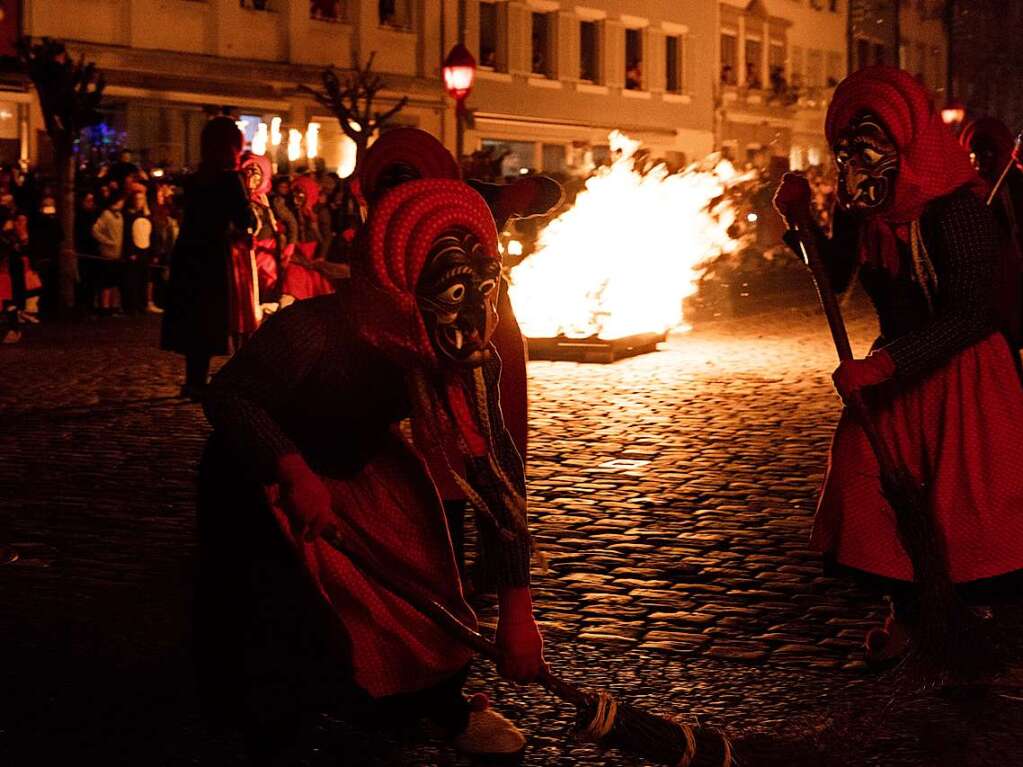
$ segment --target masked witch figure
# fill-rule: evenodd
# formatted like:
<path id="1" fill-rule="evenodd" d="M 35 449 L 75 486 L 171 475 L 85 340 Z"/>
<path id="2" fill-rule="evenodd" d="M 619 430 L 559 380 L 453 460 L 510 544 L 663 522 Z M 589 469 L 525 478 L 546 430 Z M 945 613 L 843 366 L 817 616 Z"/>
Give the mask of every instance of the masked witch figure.
<path id="1" fill-rule="evenodd" d="M 297 209 L 298 237 L 293 254 L 284 270 L 282 294 L 300 300 L 333 292 L 335 288 L 334 280 L 348 277 L 347 266 L 326 262 L 315 209 L 319 193 L 319 185 L 311 176 L 301 176 L 292 183 L 292 195 Z"/>
<path id="2" fill-rule="evenodd" d="M 199 170 L 186 180 L 184 210 L 181 230 L 172 252 L 167 306 L 163 318 L 161 348 L 183 354 L 187 363 L 182 395 L 199 400 L 206 385 L 211 357 L 232 353 L 257 327 L 259 320 L 255 291 L 249 233 L 253 225 L 248 193 L 238 170 L 243 138 L 234 121 L 226 117 L 215 117 L 207 123 L 201 134 L 201 160 Z"/>
<path id="3" fill-rule="evenodd" d="M 816 231 L 819 252 L 826 258 L 834 289 L 844 291 L 856 269 L 877 313 L 881 332 L 868 357 L 842 363 L 833 375 L 835 385 L 843 400 L 862 394 L 880 432 L 899 462 L 927 487 L 930 509 L 946 545 L 948 574 L 969 601 L 996 599 L 998 586 L 1010 584 L 1023 563 L 1023 396 L 1010 349 L 992 310 L 992 270 L 998 254 L 995 220 L 984 202 L 985 185 L 973 169 L 968 156 L 942 122 L 924 88 L 909 73 L 889 67 L 870 67 L 854 73 L 838 86 L 827 115 L 826 131 L 838 167 L 838 204 L 831 238 Z M 884 627 L 867 634 L 867 658 L 880 664 L 905 653 L 917 609 L 912 567 L 899 538 L 894 513 L 881 492 L 878 464 L 861 427 L 847 409 L 837 426 L 811 540 L 831 563 L 880 587 L 892 597 L 893 613 Z M 808 220 L 809 189 L 805 179 L 788 173 L 776 195 L 776 207 L 790 221 Z"/>
<path id="4" fill-rule="evenodd" d="M 241 158 L 241 169 L 249 195 L 250 205 L 255 221 L 253 240 L 253 251 L 256 264 L 259 300 L 261 304 L 276 303 L 279 297 L 280 289 L 281 255 L 283 248 L 283 238 L 278 229 L 278 224 L 268 198 L 272 182 L 272 166 L 268 158 L 247 152 Z"/>
<path id="5" fill-rule="evenodd" d="M 418 128 L 404 127 L 389 130 L 371 146 L 362 163 L 355 193 L 362 206 L 371 211 L 387 192 L 406 182 L 421 179 L 458 179 L 459 171 L 453 156 L 434 136 Z M 498 303 L 498 322 L 493 337 L 494 349 L 501 361 L 500 398 L 505 423 L 524 462 L 527 454 L 527 380 L 525 343 L 508 295 L 507 284 L 502 280 Z M 511 218 L 523 218 L 546 214 L 562 201 L 561 186 L 551 179 L 537 176 L 507 184 L 494 184 L 468 181 L 484 197 L 495 219 L 496 228 L 499 233 Z M 464 522 L 466 514 L 466 496 L 444 469 L 445 460 L 457 468 L 461 467 L 462 457 L 455 442 L 448 442 L 443 455 L 425 451 L 442 498 L 459 567 L 464 565 Z M 488 590 L 494 579 L 485 557 L 478 557 L 471 585 L 482 590 Z"/>
<path id="6" fill-rule="evenodd" d="M 1020 228 L 1023 223 L 1023 175 L 1013 162 L 1014 137 L 1004 123 L 993 117 L 982 117 L 968 124 L 960 134 L 960 143 L 968 149 L 975 168 L 991 190 L 998 186 L 990 205 L 998 224 L 999 238 L 999 258 L 995 266 L 995 305 L 1002 327 L 1015 348 L 1023 347 L 1023 251 Z M 1008 172 L 1003 179 L 1002 174 L 1008 167 Z"/>
<path id="7" fill-rule="evenodd" d="M 438 492 L 423 455 L 452 440 L 461 452 L 464 475 L 441 462 L 478 512 L 480 535 L 498 577 L 500 672 L 517 681 L 533 679 L 542 668 L 542 640 L 532 615 L 523 464 L 502 419 L 498 388 L 500 362 L 492 347 L 501 272 L 494 221 L 483 199 L 464 183 L 450 180 L 419 180 L 403 184 L 380 198 L 361 237 L 352 275 L 336 293 L 300 302 L 271 318 L 214 379 L 204 406 L 214 431 L 200 468 L 200 576 L 197 596 L 196 649 L 205 708 L 212 716 L 229 714 L 246 729 L 253 754 L 281 754 L 304 709 L 335 702 L 348 672 L 384 717 L 408 714 L 430 717 L 463 752 L 504 753 L 521 751 L 525 739 L 516 727 L 485 704 L 469 705 L 461 691 L 471 654 L 318 536 L 327 528 L 336 529 L 346 548 L 383 567 L 469 624 L 476 620 L 464 598 Z M 398 427 L 405 418 L 412 424 L 417 450 Z"/>

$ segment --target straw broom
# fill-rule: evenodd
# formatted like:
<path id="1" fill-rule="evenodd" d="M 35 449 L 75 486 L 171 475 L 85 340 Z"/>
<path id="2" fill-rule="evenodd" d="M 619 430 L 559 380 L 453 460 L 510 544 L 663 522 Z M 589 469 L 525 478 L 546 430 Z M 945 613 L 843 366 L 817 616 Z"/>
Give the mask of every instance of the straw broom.
<path id="1" fill-rule="evenodd" d="M 992 670 L 996 662 L 990 630 L 981 617 L 963 602 L 951 579 L 945 538 L 931 507 L 928 488 L 897 460 L 879 431 L 863 398 L 858 394 L 847 404 L 862 428 L 878 461 L 882 492 L 894 512 L 898 537 L 911 562 L 920 602 L 919 625 L 912 627 L 910 652 L 901 668 L 912 682 L 935 683 L 972 678 Z M 793 223 L 785 239 L 801 256 L 810 268 L 840 361 L 852 360 L 853 356 L 845 324 L 825 266 L 817 248 L 812 226 L 807 220 Z"/>
<path id="2" fill-rule="evenodd" d="M 580 688 L 546 667 L 538 681 L 553 695 L 572 704 L 576 709 L 576 730 L 579 737 L 605 748 L 621 749 L 655 763 L 677 767 L 734 767 L 732 744 L 724 734 L 712 729 L 684 724 L 643 710 L 616 699 L 604 691 Z M 440 626 L 453 638 L 493 661 L 498 661 L 499 651 L 494 643 L 463 623 L 443 606 L 398 579 L 381 567 L 346 547 L 343 538 L 334 529 L 323 533 L 324 540 L 350 560 L 357 568 Z"/>

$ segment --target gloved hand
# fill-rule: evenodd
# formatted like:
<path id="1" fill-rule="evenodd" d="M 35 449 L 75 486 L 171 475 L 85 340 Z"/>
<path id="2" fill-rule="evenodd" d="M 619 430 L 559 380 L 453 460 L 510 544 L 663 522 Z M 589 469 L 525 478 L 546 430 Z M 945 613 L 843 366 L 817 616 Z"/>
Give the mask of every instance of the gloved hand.
<path id="1" fill-rule="evenodd" d="M 853 397 L 865 388 L 878 385 L 888 380 L 894 375 L 896 370 L 894 362 L 888 353 L 882 349 L 872 353 L 865 358 L 861 359 L 843 361 L 834 372 L 832 377 L 836 389 L 844 402 L 848 405 Z"/>
<path id="2" fill-rule="evenodd" d="M 529 587 L 503 588 L 499 592 L 499 617 L 496 640 L 499 651 L 498 672 L 505 678 L 518 683 L 527 683 L 535 680 L 546 667 L 543 655 L 543 640 L 533 616 Z"/>
<path id="3" fill-rule="evenodd" d="M 792 229 L 795 224 L 810 219 L 811 188 L 808 181 L 805 177 L 794 173 L 785 173 L 773 199 L 774 207 Z"/>
<path id="4" fill-rule="evenodd" d="M 284 455 L 278 460 L 277 473 L 281 488 L 281 500 L 284 510 L 288 514 L 296 540 L 312 541 L 329 529 L 336 530 L 330 494 L 323 482 L 309 467 L 299 453 Z"/>
<path id="5" fill-rule="evenodd" d="M 1018 170 L 1023 171 L 1023 146 L 1019 143 L 1015 143 L 1012 153 L 1012 158 Z"/>

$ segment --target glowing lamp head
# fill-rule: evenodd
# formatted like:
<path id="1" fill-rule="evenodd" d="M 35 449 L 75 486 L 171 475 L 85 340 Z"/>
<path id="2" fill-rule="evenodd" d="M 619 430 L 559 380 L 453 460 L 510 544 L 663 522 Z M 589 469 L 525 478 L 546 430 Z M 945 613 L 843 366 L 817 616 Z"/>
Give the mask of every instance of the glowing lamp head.
<path id="1" fill-rule="evenodd" d="M 944 123 L 951 126 L 958 126 L 964 121 L 966 114 L 964 106 L 958 102 L 950 102 L 946 107 L 941 110 L 941 116 Z"/>
<path id="2" fill-rule="evenodd" d="M 476 68 L 476 62 L 470 51 L 460 42 L 451 49 L 443 64 L 443 76 L 446 92 L 457 101 L 462 101 L 469 95 L 474 83 Z"/>
<path id="3" fill-rule="evenodd" d="M 288 130 L 288 143 L 287 154 L 289 162 L 294 162 L 302 157 L 302 146 L 303 134 L 298 130 L 293 128 Z"/>

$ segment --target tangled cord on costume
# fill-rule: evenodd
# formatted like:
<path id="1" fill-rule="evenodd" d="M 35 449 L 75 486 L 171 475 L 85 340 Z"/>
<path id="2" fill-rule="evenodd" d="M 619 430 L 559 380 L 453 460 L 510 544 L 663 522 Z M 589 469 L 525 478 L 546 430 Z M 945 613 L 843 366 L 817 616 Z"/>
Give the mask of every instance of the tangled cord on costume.
<path id="1" fill-rule="evenodd" d="M 473 390 L 467 398 L 473 411 L 472 415 L 486 444 L 485 455 L 478 457 L 473 455 L 448 401 L 442 397 L 421 370 L 413 371 L 409 377 L 410 396 L 413 404 L 413 429 L 433 453 L 442 456 L 445 469 L 473 507 L 490 522 L 499 536 L 506 541 L 513 541 L 518 537 L 528 542 L 533 555 L 542 569 L 546 570 L 546 559 L 538 548 L 528 528 L 527 517 L 527 502 L 524 494 L 519 490 L 498 458 L 488 402 L 488 388 L 482 368 L 472 370 Z M 452 435 L 460 452 L 484 478 L 477 488 L 454 468 L 443 445 L 444 435 Z M 507 511 L 510 527 L 499 519 L 492 508 L 496 501 Z M 483 496 L 493 494 L 489 501 Z"/>

